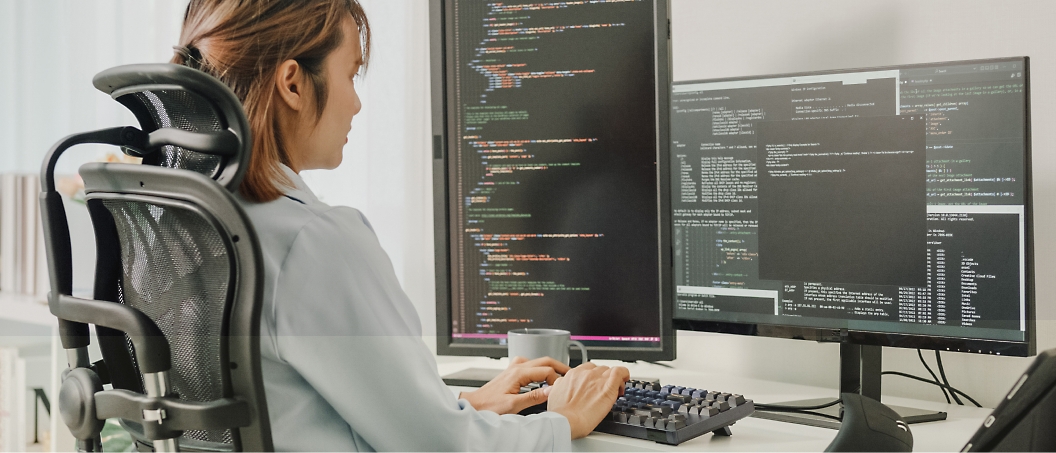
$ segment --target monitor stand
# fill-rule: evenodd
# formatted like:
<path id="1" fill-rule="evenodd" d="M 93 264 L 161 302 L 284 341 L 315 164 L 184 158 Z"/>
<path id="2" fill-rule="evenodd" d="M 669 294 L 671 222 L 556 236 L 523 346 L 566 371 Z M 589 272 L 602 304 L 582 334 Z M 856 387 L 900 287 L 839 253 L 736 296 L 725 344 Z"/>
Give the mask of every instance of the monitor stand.
<path id="1" fill-rule="evenodd" d="M 881 387 L 882 350 L 880 346 L 872 346 L 841 343 L 840 380 L 840 393 L 859 393 L 880 402 Z M 773 412 L 757 410 L 752 416 L 758 418 L 836 429 L 840 428 L 840 404 L 826 408 L 810 411 L 819 415 L 803 412 Z M 943 420 L 947 419 L 947 413 L 889 405 L 894 410 L 909 424 Z M 818 406 L 829 402 L 833 399 L 813 399 L 775 403 L 784 406 Z"/>

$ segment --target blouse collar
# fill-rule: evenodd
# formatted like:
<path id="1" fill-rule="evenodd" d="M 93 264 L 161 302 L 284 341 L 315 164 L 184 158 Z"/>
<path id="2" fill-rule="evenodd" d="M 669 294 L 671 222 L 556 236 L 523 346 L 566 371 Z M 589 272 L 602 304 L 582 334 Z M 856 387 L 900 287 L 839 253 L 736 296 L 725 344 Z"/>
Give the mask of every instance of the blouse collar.
<path id="1" fill-rule="evenodd" d="M 313 191 L 309 188 L 300 175 L 284 164 L 280 164 L 280 168 L 293 184 L 293 187 L 289 187 L 285 188 L 284 196 L 293 199 L 304 204 L 315 203 L 319 201 Z"/>

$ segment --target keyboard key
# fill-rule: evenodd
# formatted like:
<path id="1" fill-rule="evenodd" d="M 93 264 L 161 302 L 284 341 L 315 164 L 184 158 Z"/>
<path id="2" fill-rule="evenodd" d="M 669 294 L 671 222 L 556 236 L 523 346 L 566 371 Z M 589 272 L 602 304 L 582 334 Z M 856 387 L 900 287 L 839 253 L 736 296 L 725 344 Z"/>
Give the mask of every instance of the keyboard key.
<path id="1" fill-rule="evenodd" d="M 733 394 L 727 401 L 732 406 L 739 406 L 745 404 L 746 400 L 744 396 L 739 394 Z"/>
<path id="2" fill-rule="evenodd" d="M 665 431 L 675 431 L 686 426 L 685 421 L 679 420 L 669 420 L 665 425 Z"/>
<path id="3" fill-rule="evenodd" d="M 650 425 L 645 425 L 654 429 L 659 429 L 663 431 L 666 421 L 662 418 L 655 417 L 650 419 Z"/>
<path id="4" fill-rule="evenodd" d="M 688 403 L 692 401 L 692 398 L 688 396 L 682 395 L 677 395 L 671 394 L 666 397 L 667 400 L 676 401 L 680 402 L 681 403 Z"/>
<path id="5" fill-rule="evenodd" d="M 650 417 L 651 413 L 650 408 L 640 408 L 634 411 L 634 415 L 638 415 L 640 417 Z"/>

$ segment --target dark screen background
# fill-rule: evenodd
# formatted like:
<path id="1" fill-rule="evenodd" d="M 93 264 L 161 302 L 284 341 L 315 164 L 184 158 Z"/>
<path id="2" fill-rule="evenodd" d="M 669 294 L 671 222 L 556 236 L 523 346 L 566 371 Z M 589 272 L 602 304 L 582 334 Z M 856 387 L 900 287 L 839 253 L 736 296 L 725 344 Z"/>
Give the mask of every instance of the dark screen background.
<path id="1" fill-rule="evenodd" d="M 538 9 L 540 2 L 455 1 L 455 47 L 447 49 L 455 70 L 456 98 L 452 185 L 455 239 L 452 267 L 454 297 L 451 315 L 453 333 L 504 334 L 511 329 L 529 327 L 568 329 L 576 336 L 660 337 L 656 143 L 656 96 L 653 6 L 651 1 L 587 4 L 547 3 L 558 7 Z M 455 338 L 455 342 L 497 341 Z"/>

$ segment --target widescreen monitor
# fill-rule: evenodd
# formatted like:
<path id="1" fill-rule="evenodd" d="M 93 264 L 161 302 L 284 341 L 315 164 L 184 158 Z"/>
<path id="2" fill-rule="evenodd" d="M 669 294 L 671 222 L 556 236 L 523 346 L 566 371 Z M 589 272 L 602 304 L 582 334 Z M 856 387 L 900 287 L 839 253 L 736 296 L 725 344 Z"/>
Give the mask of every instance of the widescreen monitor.
<path id="1" fill-rule="evenodd" d="M 670 93 L 668 11 L 666 0 L 600 1 L 529 1 L 433 0 L 432 9 L 434 188 L 438 354 L 504 356 L 507 331 L 520 328 L 552 328 L 570 330 L 573 339 L 586 343 L 592 358 L 659 360 L 674 358 L 669 268 L 660 264 L 670 261 L 666 173 L 669 142 L 667 120 Z"/>
<path id="2" fill-rule="evenodd" d="M 1023 57 L 711 80 L 676 82 L 673 87 L 671 115 L 671 181 L 675 328 L 861 344 L 1022 356 L 1035 354 L 1028 59 Z"/>

